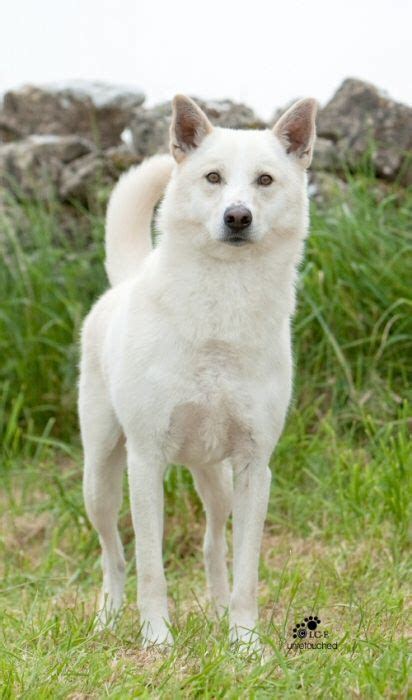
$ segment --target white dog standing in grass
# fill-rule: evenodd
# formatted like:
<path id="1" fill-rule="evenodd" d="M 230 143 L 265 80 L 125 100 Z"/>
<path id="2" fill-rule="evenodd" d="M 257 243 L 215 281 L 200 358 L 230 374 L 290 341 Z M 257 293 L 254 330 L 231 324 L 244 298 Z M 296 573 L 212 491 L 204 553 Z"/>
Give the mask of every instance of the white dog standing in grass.
<path id="1" fill-rule="evenodd" d="M 209 593 L 219 613 L 228 608 L 232 639 L 257 646 L 257 594 L 259 551 L 269 495 L 271 475 L 268 465 L 272 451 L 282 431 L 291 395 L 292 371 L 290 324 L 295 305 L 295 283 L 308 226 L 307 169 L 310 164 L 315 136 L 316 101 L 302 99 L 285 113 L 271 131 L 215 129 L 193 101 L 182 96 L 175 97 L 171 134 L 172 156 L 155 156 L 122 176 L 112 195 L 107 213 L 106 266 L 112 288 L 101 297 L 86 319 L 83 329 L 79 408 L 85 459 L 84 493 L 87 512 L 99 535 L 103 556 L 103 586 L 100 611 L 101 624 L 110 622 L 122 605 L 126 562 L 116 522 L 121 503 L 123 470 L 127 462 L 136 546 L 139 609 L 145 644 L 170 642 L 167 590 L 162 557 L 163 519 L 163 478 L 168 463 L 182 463 L 190 469 L 206 512 L 205 561 Z M 225 528 L 230 512 L 233 516 L 233 589 L 230 593 L 226 556 Z M 157 223 L 162 234 L 158 247 L 151 249 L 151 223 L 154 207 L 164 193 Z"/>

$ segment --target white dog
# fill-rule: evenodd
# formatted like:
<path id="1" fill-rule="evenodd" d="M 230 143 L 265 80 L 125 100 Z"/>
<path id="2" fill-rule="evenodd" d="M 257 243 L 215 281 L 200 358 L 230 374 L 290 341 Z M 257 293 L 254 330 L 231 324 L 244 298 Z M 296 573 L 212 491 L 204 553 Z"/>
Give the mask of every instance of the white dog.
<path id="1" fill-rule="evenodd" d="M 155 156 L 123 176 L 114 190 L 107 210 L 106 267 L 112 288 L 101 297 L 87 317 L 83 327 L 79 409 L 85 457 L 84 493 L 87 512 L 99 535 L 103 556 L 103 587 L 99 620 L 104 624 L 110 621 L 122 605 L 126 561 L 116 523 L 121 502 L 123 469 L 127 461 L 136 548 L 138 579 L 138 601 L 145 644 L 170 642 L 167 592 L 162 557 L 163 517 L 163 476 L 168 463 L 185 464 L 191 471 L 207 517 L 204 551 L 209 592 L 218 612 L 229 608 L 231 639 L 258 645 L 256 629 L 259 550 L 267 507 L 271 477 L 268 462 L 283 427 L 291 395 L 292 373 L 290 322 L 295 306 L 295 283 L 308 226 L 306 171 L 311 160 L 315 135 L 316 102 L 310 98 L 297 103 L 284 114 L 271 131 L 216 129 L 192 100 L 178 95 L 174 100 L 171 133 L 171 156 Z M 231 511 L 233 515 L 233 589 L 230 593 L 226 559 L 225 525 Z M 151 224 L 153 209 L 165 191 L 157 223 L 162 233 L 159 245 L 152 251 Z"/>

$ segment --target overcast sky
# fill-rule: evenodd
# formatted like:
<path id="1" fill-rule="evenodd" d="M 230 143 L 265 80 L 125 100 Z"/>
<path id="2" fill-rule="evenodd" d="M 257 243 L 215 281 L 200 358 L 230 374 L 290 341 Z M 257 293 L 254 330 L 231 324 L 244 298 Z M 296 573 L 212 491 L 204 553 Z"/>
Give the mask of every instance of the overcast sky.
<path id="1" fill-rule="evenodd" d="M 29 82 L 41 83 L 75 78 L 103 80 L 142 87 L 150 104 L 170 98 L 177 92 L 209 98 L 228 97 L 248 103 L 263 117 L 268 118 L 276 108 L 296 97 L 313 96 L 325 102 L 345 77 L 354 76 L 371 81 L 387 91 L 396 99 L 412 104 L 412 0 L 348 0 L 344 2 L 331 0 L 208 0 L 168 0 L 1 0 L 0 25 L 0 90 Z"/>

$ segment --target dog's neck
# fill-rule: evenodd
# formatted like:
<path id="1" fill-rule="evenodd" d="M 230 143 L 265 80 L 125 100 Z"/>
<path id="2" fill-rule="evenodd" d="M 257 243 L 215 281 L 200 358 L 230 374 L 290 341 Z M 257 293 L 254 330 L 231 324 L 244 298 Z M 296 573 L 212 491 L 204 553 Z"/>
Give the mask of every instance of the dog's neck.
<path id="1" fill-rule="evenodd" d="M 236 340 L 240 332 L 250 336 L 256 333 L 265 335 L 271 329 L 275 332 L 279 325 L 288 324 L 295 307 L 295 292 L 296 270 L 304 242 L 295 240 L 294 246 L 278 246 L 278 250 L 265 250 L 260 254 L 251 248 L 248 254 L 244 249 L 232 249 L 230 259 L 222 259 L 203 249 L 165 235 L 155 253 L 156 263 L 155 288 L 151 291 L 163 305 L 169 309 L 172 315 L 180 317 L 181 326 L 190 325 L 196 334 L 205 338 L 215 337 Z M 236 259 L 236 252 L 243 254 Z"/>

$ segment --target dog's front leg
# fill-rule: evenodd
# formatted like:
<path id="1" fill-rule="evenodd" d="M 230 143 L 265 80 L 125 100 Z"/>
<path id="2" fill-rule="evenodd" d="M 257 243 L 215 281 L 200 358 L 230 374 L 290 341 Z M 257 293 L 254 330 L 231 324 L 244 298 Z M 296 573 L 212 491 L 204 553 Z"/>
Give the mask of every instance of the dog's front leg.
<path id="1" fill-rule="evenodd" d="M 234 469 L 233 541 L 234 555 L 233 588 L 230 604 L 230 618 L 231 640 L 250 644 L 255 648 L 259 647 L 258 636 L 254 630 L 258 619 L 257 600 L 258 570 L 260 550 L 264 523 L 267 511 L 271 477 L 271 473 L 266 462 L 254 461 Z"/>
<path id="2" fill-rule="evenodd" d="M 162 556 L 163 522 L 163 480 L 165 467 L 152 460 L 145 459 L 128 443 L 128 473 L 133 524 L 136 538 L 136 560 L 138 583 L 138 602 L 144 645 L 170 643 L 172 639 L 168 626 L 169 622 L 167 599 L 167 589 Z"/>

